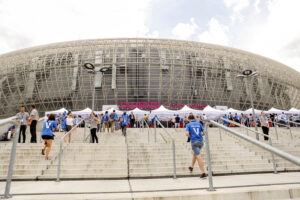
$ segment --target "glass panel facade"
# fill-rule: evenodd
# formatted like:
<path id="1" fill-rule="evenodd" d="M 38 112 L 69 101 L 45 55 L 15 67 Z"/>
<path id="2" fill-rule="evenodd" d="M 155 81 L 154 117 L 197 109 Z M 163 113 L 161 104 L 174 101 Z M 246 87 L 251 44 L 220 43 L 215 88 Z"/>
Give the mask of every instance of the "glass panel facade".
<path id="1" fill-rule="evenodd" d="M 0 117 L 12 116 L 18 111 L 20 106 L 25 105 L 28 109 L 31 104 L 35 104 L 40 112 L 57 109 L 63 107 L 73 110 L 77 110 L 92 106 L 92 93 L 95 88 L 95 110 L 101 110 L 103 105 L 119 104 L 119 102 L 158 102 L 168 107 L 173 104 L 224 105 L 242 110 L 250 108 L 249 90 L 247 91 L 244 81 L 235 76 L 247 68 L 259 72 L 259 78 L 250 80 L 252 93 L 254 97 L 254 104 L 257 109 L 267 109 L 274 107 L 281 109 L 288 109 L 292 107 L 300 108 L 300 76 L 298 72 L 278 62 L 253 54 L 235 49 L 196 42 L 161 39 L 123 39 L 104 39 L 68 42 L 30 48 L 1 55 L 0 60 Z M 102 75 L 89 74 L 82 65 L 87 62 L 93 63 L 97 68 L 106 67 L 110 68 Z"/>

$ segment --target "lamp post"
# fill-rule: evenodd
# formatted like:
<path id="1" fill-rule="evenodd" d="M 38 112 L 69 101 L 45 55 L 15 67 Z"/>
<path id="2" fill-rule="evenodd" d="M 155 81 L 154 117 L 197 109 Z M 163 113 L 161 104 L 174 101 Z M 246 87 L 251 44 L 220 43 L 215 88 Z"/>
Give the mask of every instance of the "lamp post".
<path id="1" fill-rule="evenodd" d="M 253 102 L 252 90 L 251 85 L 248 80 L 249 79 L 253 77 L 255 77 L 260 73 L 256 71 L 254 72 L 251 71 L 253 70 L 245 70 L 241 73 L 243 74 L 238 74 L 237 77 L 240 78 L 244 79 L 246 83 L 246 87 L 248 88 L 250 99 L 252 110 L 253 120 L 254 118 L 255 129 L 257 132 L 257 128 L 255 112 Z M 259 135 L 260 134 L 256 133 L 256 139 L 259 140 Z"/>
<path id="2" fill-rule="evenodd" d="M 104 74 L 104 72 L 108 71 L 110 67 L 101 67 L 100 69 L 96 69 L 94 65 L 91 63 L 85 63 L 83 66 L 86 68 L 88 73 L 95 74 L 100 73 Z M 94 112 L 95 92 L 95 79 L 94 77 L 94 82 L 93 86 L 94 85 L 92 96 L 92 109 Z"/>

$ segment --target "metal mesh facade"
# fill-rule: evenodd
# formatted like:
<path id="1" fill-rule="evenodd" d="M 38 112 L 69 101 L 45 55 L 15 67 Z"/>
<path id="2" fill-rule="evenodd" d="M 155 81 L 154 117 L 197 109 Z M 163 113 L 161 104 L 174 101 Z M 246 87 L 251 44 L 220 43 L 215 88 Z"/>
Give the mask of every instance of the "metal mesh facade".
<path id="1" fill-rule="evenodd" d="M 95 103 L 95 110 L 101 110 L 103 105 L 119 104 L 119 102 L 159 102 L 166 105 L 175 104 L 187 104 L 224 105 L 242 110 L 250 108 L 250 97 L 244 81 L 235 76 L 247 68 L 259 72 L 259 76 L 251 79 L 252 91 L 254 98 L 254 104 L 257 109 L 267 109 L 274 107 L 281 109 L 288 109 L 292 107 L 300 108 L 300 73 L 278 62 L 253 54 L 243 51 L 226 47 L 196 42 L 161 39 L 136 39 L 123 38 L 119 39 L 106 39 L 75 41 L 35 47 L 0 55 L 0 117 L 12 116 L 19 110 L 19 106 L 24 105 L 28 108 L 33 103 L 40 112 L 54 110 L 63 107 L 74 110 L 91 107 L 93 89 L 96 88 Z M 105 74 L 89 74 L 82 64 L 87 62 L 93 63 L 97 67 L 111 67 Z"/>

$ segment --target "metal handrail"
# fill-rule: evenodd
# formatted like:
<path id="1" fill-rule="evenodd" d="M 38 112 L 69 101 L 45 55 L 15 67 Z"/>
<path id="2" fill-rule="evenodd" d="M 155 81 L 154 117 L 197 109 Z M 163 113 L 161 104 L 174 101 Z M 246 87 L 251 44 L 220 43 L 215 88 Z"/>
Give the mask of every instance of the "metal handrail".
<path id="1" fill-rule="evenodd" d="M 63 136 L 61 137 L 60 144 L 60 148 L 58 156 L 58 163 L 57 176 L 57 180 L 55 181 L 59 182 L 60 180 L 60 176 L 61 160 L 61 156 L 63 149 L 64 138 L 70 134 L 74 129 L 78 127 L 83 120 L 83 119 L 75 125 L 72 129 Z"/>
<path id="2" fill-rule="evenodd" d="M 211 120 L 210 122 L 214 125 L 215 125 L 224 129 L 243 139 L 256 145 L 279 156 L 284 159 L 289 161 L 299 166 L 300 166 L 300 158 L 297 157 L 283 151 L 269 145 L 262 142 L 256 140 L 250 137 L 233 130 L 218 123 Z"/>
<path id="3" fill-rule="evenodd" d="M 10 192 L 11 183 L 13 170 L 14 166 L 15 156 L 16 152 L 17 142 L 19 137 L 20 131 L 20 124 L 15 121 L 16 117 L 14 117 L 14 118 L 0 122 L 0 126 L 8 124 L 12 124 L 15 125 L 15 131 L 12 148 L 11 147 L 11 152 L 9 166 L 6 182 L 6 185 L 4 194 L 4 198 L 9 198 L 11 197 Z"/>
<path id="4" fill-rule="evenodd" d="M 148 129 L 148 145 L 150 142 L 150 128 L 147 122 L 143 119 L 143 121 L 146 125 Z"/>
<path id="5" fill-rule="evenodd" d="M 283 151 L 274 147 L 264 143 L 252 138 L 252 137 L 247 136 L 236 131 L 227 127 L 212 120 L 210 120 L 210 124 L 212 124 L 221 128 L 231 133 L 236 136 L 240 137 L 242 139 L 266 150 L 277 155 L 278 156 L 299 166 L 300 166 L 300 158 L 297 157 Z M 210 166 L 211 166 L 210 160 L 208 160 L 209 176 L 209 186 L 210 186 L 209 190 L 213 190 L 213 186 Z M 207 134 L 207 127 L 209 126 L 205 126 L 206 132 Z M 210 157 L 209 154 L 210 153 L 206 153 L 209 155 L 206 157 Z M 208 141 L 207 140 L 206 145 L 208 145 Z M 208 139 L 207 135 L 206 138 Z"/>
<path id="6" fill-rule="evenodd" d="M 157 121 L 163 129 L 169 136 L 172 140 L 172 144 L 173 156 L 173 178 L 176 179 L 176 163 L 175 148 L 175 140 L 173 136 L 169 133 L 168 132 L 164 126 L 162 125 L 160 121 L 155 118 L 154 117 L 154 122 Z M 155 122 L 155 126 L 156 128 L 156 124 Z"/>
<path id="7" fill-rule="evenodd" d="M 155 144 L 157 141 L 157 136 L 156 125 L 156 121 L 164 128 L 165 128 L 161 123 L 159 120 L 155 119 L 154 122 L 154 129 L 155 135 L 154 133 L 155 137 Z M 165 142 L 166 144 L 167 142 L 167 141 L 163 135 L 159 132 L 160 135 Z"/>
<path id="8" fill-rule="evenodd" d="M 208 121 L 205 125 L 204 131 L 205 137 L 205 144 L 206 152 L 207 156 L 206 156 L 208 168 L 209 187 L 208 191 L 215 191 L 215 189 L 213 187 L 213 183 L 211 165 L 210 149 L 209 145 L 208 128 L 211 123 L 209 122 Z"/>
<path id="9" fill-rule="evenodd" d="M 289 123 L 296 124 L 296 125 L 300 125 L 300 123 L 298 123 L 293 121 L 287 120 L 283 120 Z"/>
<path id="10" fill-rule="evenodd" d="M 276 124 L 279 125 L 281 125 L 288 128 L 289 130 L 290 135 L 291 139 L 292 142 L 293 140 L 293 135 L 291 129 L 291 127 L 287 125 L 279 123 L 275 120 L 274 121 L 274 122 L 276 134 L 279 134 L 277 132 L 277 128 Z"/>
<path id="11" fill-rule="evenodd" d="M 259 132 L 255 130 L 250 129 L 250 128 L 238 123 L 228 119 L 222 118 L 220 118 L 224 121 L 226 121 L 234 124 L 247 130 L 247 131 L 249 130 L 254 133 L 262 135 L 268 138 L 269 139 L 268 142 L 269 140 L 269 145 L 272 146 L 272 139 L 269 135 Z M 274 173 L 277 174 L 277 170 L 276 165 L 275 158 L 273 153 L 271 153 L 272 157 L 272 161 L 273 165 Z"/>

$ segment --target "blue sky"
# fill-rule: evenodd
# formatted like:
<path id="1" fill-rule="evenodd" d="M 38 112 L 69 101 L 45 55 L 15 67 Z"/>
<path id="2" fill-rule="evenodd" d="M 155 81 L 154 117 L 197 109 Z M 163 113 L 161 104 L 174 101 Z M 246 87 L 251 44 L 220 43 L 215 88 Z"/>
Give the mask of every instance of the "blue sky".
<path id="1" fill-rule="evenodd" d="M 268 57 L 283 63 L 295 69 L 300 72 L 300 28 L 299 24 L 300 14 L 300 0 L 294 0 L 125 0 L 42 0 L 0 0 L 0 54 L 28 47 L 56 42 L 84 39 L 124 37 L 146 37 L 180 39 L 211 43 L 238 48 Z"/>

